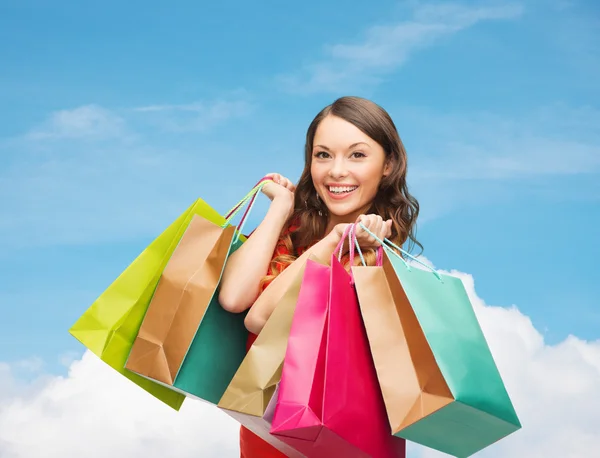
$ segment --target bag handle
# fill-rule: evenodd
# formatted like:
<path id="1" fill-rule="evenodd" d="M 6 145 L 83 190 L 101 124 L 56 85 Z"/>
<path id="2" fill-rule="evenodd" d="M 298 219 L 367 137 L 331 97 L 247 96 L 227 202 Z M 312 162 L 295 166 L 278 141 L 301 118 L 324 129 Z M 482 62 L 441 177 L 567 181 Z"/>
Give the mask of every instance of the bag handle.
<path id="1" fill-rule="evenodd" d="M 355 233 L 356 224 L 349 224 L 346 228 L 334 252 L 337 256 L 339 261 L 341 262 L 343 244 L 348 237 L 350 262 L 351 267 L 354 263 L 355 250 L 360 256 L 362 264 L 366 267 L 366 262 L 357 240 Z M 377 251 L 377 266 L 383 266 L 383 249 L 381 245 Z M 354 277 L 350 269 L 351 284 L 354 285 Z"/>
<path id="2" fill-rule="evenodd" d="M 337 254 L 338 261 L 341 262 L 342 257 L 343 247 L 347 237 L 349 242 L 350 255 L 352 261 L 354 253 L 352 239 L 352 232 L 354 225 L 350 223 L 344 230 L 343 234 L 340 239 L 336 248 L 333 253 L 333 255 Z M 354 286 L 354 278 L 352 273 L 350 270 L 350 283 Z"/>
<path id="3" fill-rule="evenodd" d="M 333 253 L 333 255 L 337 253 L 338 261 L 342 262 L 341 261 L 342 255 L 342 251 L 345 240 L 349 235 L 352 227 L 352 225 L 348 225 L 345 229 L 341 238 L 336 248 Z"/>
<path id="4" fill-rule="evenodd" d="M 351 231 L 353 235 L 351 242 L 351 252 L 350 261 L 352 266 L 354 258 L 353 254 L 355 248 L 361 258 L 361 262 L 363 266 L 367 265 L 365 260 L 361 249 L 354 231 L 355 227 Z M 383 264 L 383 247 L 381 244 L 377 249 L 376 253 L 377 257 L 376 262 L 376 266 L 381 267 Z"/>
<path id="5" fill-rule="evenodd" d="M 362 229 L 366 231 L 372 237 L 381 244 L 381 247 L 387 251 L 385 252 L 391 253 L 402 261 L 408 270 L 412 270 L 408 264 L 400 254 L 393 250 L 390 246 L 397 250 L 404 255 L 408 257 L 419 264 L 425 267 L 429 270 L 442 282 L 442 279 L 438 272 L 432 267 L 413 256 L 386 238 L 382 240 L 369 230 L 365 227 L 363 223 L 359 223 Z"/>
<path id="6" fill-rule="evenodd" d="M 361 248 L 357 242 L 357 238 L 355 234 L 355 224 L 349 224 L 345 230 L 343 234 L 339 243 L 334 251 L 334 255 L 337 252 L 338 260 L 341 261 L 342 255 L 342 247 L 346 237 L 348 237 L 349 245 L 350 264 L 353 265 L 355 253 L 358 253 L 361 259 L 362 264 L 366 267 L 366 262 L 363 255 Z M 377 266 L 383 266 L 383 247 L 379 246 L 377 252 Z"/>
<path id="7" fill-rule="evenodd" d="M 273 179 L 269 177 L 265 177 L 260 180 L 256 184 L 228 213 L 225 218 L 225 221 L 221 227 L 226 227 L 245 205 L 249 202 L 249 204 L 241 219 L 237 228 L 237 233 L 232 243 L 236 243 L 241 235 L 243 227 L 255 203 L 256 197 L 266 183 L 273 182 Z"/>
<path id="8" fill-rule="evenodd" d="M 254 199 L 262 187 L 266 182 L 273 181 L 273 179 L 268 177 L 264 177 L 258 181 L 247 195 L 230 210 L 226 216 L 226 220 L 231 220 L 239 210 L 241 206 L 242 206 L 250 199 Z"/>

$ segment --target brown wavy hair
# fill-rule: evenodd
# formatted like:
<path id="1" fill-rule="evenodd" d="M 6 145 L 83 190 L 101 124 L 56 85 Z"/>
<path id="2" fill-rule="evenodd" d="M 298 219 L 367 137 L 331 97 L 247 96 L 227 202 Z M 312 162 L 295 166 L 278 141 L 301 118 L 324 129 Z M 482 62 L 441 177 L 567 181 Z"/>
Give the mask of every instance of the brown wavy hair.
<path id="1" fill-rule="evenodd" d="M 311 174 L 313 142 L 317 128 L 322 120 L 328 116 L 335 116 L 351 123 L 383 147 L 387 160 L 392 164 L 392 170 L 387 176 L 383 177 L 378 191 L 368 213 L 380 215 L 384 220 L 392 218 L 392 233 L 389 239 L 400 247 L 408 241 L 407 251 L 411 251 L 416 244 L 422 251 L 423 247 L 416 239 L 416 222 L 419 212 L 419 203 L 409 192 L 406 180 L 407 172 L 407 154 L 394 123 L 390 116 L 381 106 L 367 99 L 351 96 L 339 98 L 319 112 L 308 127 L 305 145 L 305 166 L 296 188 L 294 202 L 294 209 L 285 226 L 279 243 L 285 247 L 290 254 L 276 256 L 271 262 L 272 275 L 265 277 L 262 284 L 269 282 L 297 258 L 300 251 L 309 247 L 324 237 L 328 221 L 327 208 L 317 196 Z M 375 250 L 364 250 L 365 260 L 368 265 L 374 265 L 376 259 Z M 356 257 L 355 264 L 360 263 L 360 258 Z"/>

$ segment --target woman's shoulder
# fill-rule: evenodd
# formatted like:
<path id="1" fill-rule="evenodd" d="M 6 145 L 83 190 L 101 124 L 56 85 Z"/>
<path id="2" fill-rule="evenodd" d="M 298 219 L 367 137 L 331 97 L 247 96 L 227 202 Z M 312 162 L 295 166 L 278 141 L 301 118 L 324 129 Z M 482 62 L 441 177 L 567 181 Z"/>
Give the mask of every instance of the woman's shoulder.
<path id="1" fill-rule="evenodd" d="M 301 218 L 297 217 L 287 223 L 286 227 L 284 228 L 283 235 L 288 235 L 300 229 L 300 219 Z"/>
<path id="2" fill-rule="evenodd" d="M 291 235 L 300 227 L 298 219 L 294 219 L 286 224 L 280 235 L 274 255 L 274 256 L 283 255 L 289 255 L 293 251 L 293 242 L 291 239 Z"/>

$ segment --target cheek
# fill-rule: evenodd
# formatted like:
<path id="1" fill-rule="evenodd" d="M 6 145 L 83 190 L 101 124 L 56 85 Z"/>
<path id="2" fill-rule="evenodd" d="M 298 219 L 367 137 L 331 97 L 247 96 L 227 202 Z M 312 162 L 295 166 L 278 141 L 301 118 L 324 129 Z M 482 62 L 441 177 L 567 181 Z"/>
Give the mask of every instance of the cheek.
<path id="1" fill-rule="evenodd" d="M 380 168 L 376 167 L 366 167 L 356 170 L 355 177 L 360 181 L 362 186 L 366 189 L 372 190 L 373 189 L 377 189 L 381 180 L 383 172 Z"/>
<path id="2" fill-rule="evenodd" d="M 321 181 L 323 177 L 323 173 L 322 168 L 315 165 L 311 165 L 311 174 L 313 181 L 313 182 L 317 182 L 317 183 Z"/>

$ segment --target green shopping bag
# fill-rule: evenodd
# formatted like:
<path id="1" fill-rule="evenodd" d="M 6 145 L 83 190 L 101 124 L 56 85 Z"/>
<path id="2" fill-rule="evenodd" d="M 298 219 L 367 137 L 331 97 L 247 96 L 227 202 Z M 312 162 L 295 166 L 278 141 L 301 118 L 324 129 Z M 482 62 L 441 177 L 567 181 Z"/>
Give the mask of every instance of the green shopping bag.
<path id="1" fill-rule="evenodd" d="M 238 210 L 249 201 L 253 200 L 262 187 L 262 179 L 234 209 L 226 219 L 202 199 L 198 199 L 146 248 L 137 257 L 82 315 L 69 330 L 74 337 L 111 367 L 148 392 L 174 409 L 179 410 L 185 398 L 183 394 L 125 369 L 125 364 L 161 275 L 166 265 L 194 215 L 199 215 L 215 224 L 227 226 Z M 233 250 L 246 240 L 238 231 Z"/>
<path id="2" fill-rule="evenodd" d="M 125 369 L 179 391 L 188 396 L 217 404 L 245 356 L 248 333 L 244 324 L 245 313 L 229 313 L 222 308 L 218 300 L 218 288 L 223 270 L 229 255 L 241 245 L 234 238 L 233 227 L 223 227 L 199 216 L 194 216 L 164 269 L 130 352 Z M 240 231 L 254 203 L 254 199 L 240 223 Z"/>
<path id="3" fill-rule="evenodd" d="M 359 267 L 356 272 L 356 286 L 359 297 L 370 298 L 377 298 L 376 303 L 361 303 L 365 325 L 371 344 L 373 358 L 393 433 L 398 436 L 457 457 L 468 457 L 520 429 L 521 424 L 506 389 L 461 279 L 440 273 L 415 258 L 388 240 L 380 241 L 387 255 L 382 267 Z M 398 252 L 402 253 L 428 269 L 427 271 L 409 266 Z M 402 421 L 391 422 L 401 410 L 407 413 Z M 381 292 L 373 290 L 373 282 L 378 277 Z M 374 270 L 369 276 L 367 269 L 381 269 L 379 277 Z M 413 406 L 406 410 L 407 402 L 414 402 Z M 370 279 L 372 285 L 365 284 L 365 279 Z M 377 238 L 361 224 L 362 228 Z M 373 293 L 367 295 L 369 287 Z"/>

